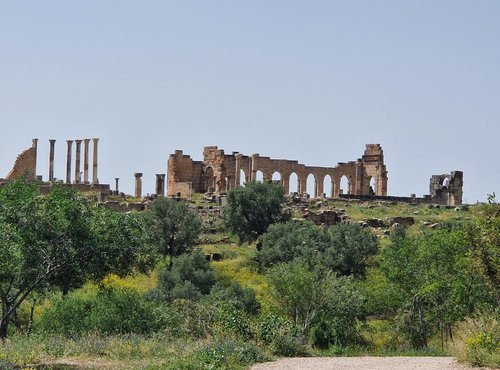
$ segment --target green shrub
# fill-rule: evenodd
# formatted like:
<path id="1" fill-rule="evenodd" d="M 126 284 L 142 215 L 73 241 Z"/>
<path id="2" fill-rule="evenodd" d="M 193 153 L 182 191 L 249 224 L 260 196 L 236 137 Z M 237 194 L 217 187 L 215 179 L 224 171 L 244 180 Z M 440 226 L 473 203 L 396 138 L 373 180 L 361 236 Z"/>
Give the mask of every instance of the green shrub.
<path id="1" fill-rule="evenodd" d="M 160 330 L 167 322 L 166 315 L 157 303 L 145 300 L 139 293 L 134 290 L 123 288 L 116 288 L 112 289 L 100 289 L 97 293 L 87 296 L 82 296 L 70 293 L 66 298 L 57 300 L 53 307 L 44 312 L 37 324 L 37 328 L 42 332 L 62 334 L 68 336 L 80 335 L 91 332 L 107 334 L 129 333 L 148 334 Z"/>
<path id="2" fill-rule="evenodd" d="M 486 366 L 494 368 L 500 367 L 500 321 L 498 316 L 498 312 L 487 312 L 475 318 L 469 318 L 458 325 L 458 339 L 452 344 L 452 353 L 461 361 L 469 363 L 475 366 Z"/>

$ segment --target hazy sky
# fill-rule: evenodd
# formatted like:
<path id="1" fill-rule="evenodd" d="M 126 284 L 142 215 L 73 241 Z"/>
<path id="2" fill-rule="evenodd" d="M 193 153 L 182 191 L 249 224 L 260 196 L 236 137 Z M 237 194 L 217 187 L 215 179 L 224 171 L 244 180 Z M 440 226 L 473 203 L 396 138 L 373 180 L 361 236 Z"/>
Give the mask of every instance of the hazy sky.
<path id="1" fill-rule="evenodd" d="M 18 153 L 31 145 L 31 138 L 39 138 L 38 174 L 48 177 L 48 139 L 57 139 L 55 177 L 65 178 L 66 139 L 100 137 L 99 182 L 113 184 L 115 176 L 121 178 L 121 190 L 133 194 L 133 172 L 144 172 L 144 192 L 153 193 L 155 173 L 165 173 L 168 155 L 178 148 L 200 161 L 205 145 L 217 145 L 228 152 L 257 153 L 275 158 L 295 159 L 307 165 L 326 166 L 360 158 L 366 143 L 381 143 L 389 173 L 389 195 L 427 194 L 430 175 L 464 170 L 464 201 L 485 201 L 487 193 L 500 193 L 500 0 L 337 1 L 247 0 L 206 1 L 44 0 L 0 0 L 0 108 L 1 145 L 0 178 L 8 173 Z"/>

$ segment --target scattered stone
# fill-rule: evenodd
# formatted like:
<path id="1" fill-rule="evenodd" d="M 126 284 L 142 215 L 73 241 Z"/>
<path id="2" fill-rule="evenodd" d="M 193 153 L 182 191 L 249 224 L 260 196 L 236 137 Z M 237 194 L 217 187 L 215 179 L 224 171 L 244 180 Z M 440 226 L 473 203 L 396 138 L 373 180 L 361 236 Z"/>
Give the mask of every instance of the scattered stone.
<path id="1" fill-rule="evenodd" d="M 368 224 L 368 226 L 372 227 L 373 228 L 383 228 L 387 226 L 385 222 L 383 220 L 379 219 L 365 219 L 364 222 Z"/>
<path id="2" fill-rule="evenodd" d="M 430 225 L 429 224 L 429 228 L 434 229 L 438 228 L 440 224 L 438 223 L 434 223 Z"/>
<path id="3" fill-rule="evenodd" d="M 390 223 L 392 225 L 396 223 L 405 226 L 410 226 L 415 224 L 415 220 L 414 217 L 406 217 L 398 216 L 400 217 L 395 217 L 391 218 Z"/>
<path id="4" fill-rule="evenodd" d="M 318 212 L 307 212 L 304 214 L 304 218 L 312 222 L 317 225 L 323 225 L 327 226 L 334 225 L 338 223 L 342 220 L 341 216 L 336 212 L 331 210 L 322 210 Z"/>

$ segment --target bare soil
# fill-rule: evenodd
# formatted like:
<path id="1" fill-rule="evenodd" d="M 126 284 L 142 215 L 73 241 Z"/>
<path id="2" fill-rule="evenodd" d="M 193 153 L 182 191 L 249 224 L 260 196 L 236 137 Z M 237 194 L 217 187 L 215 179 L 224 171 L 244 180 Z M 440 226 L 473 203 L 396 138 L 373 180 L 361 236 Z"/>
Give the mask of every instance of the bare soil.
<path id="1" fill-rule="evenodd" d="M 411 370 L 415 369 L 422 370 L 477 370 L 481 368 L 468 367 L 458 363 L 453 357 L 327 357 L 318 357 L 314 358 L 287 358 L 272 362 L 259 364 L 252 367 L 251 370 L 352 370 Z M 485 367 L 480 369 L 486 370 Z"/>

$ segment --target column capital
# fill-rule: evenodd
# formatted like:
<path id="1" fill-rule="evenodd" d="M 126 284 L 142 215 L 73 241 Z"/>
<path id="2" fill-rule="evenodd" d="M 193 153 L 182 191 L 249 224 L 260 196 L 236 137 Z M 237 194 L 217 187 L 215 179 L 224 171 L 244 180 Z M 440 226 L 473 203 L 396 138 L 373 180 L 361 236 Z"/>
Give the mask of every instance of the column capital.
<path id="1" fill-rule="evenodd" d="M 134 173 L 134 177 L 142 177 L 143 175 L 143 173 Z"/>

